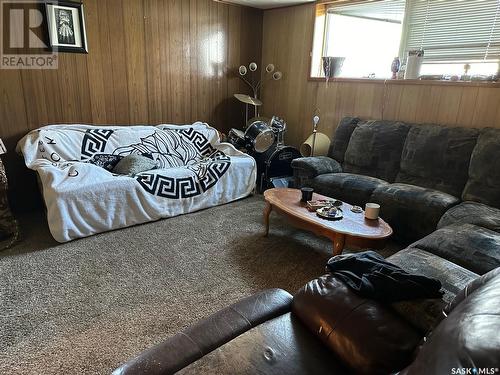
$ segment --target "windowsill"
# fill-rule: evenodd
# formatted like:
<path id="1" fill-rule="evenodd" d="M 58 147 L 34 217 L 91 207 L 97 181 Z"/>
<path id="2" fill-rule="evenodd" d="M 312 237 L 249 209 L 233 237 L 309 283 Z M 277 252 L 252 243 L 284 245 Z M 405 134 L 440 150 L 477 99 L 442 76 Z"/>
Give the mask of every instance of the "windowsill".
<path id="1" fill-rule="evenodd" d="M 494 88 L 500 88 L 500 82 L 472 81 L 455 81 L 433 80 L 413 80 L 381 79 L 359 78 L 333 78 L 328 80 L 329 83 L 340 83 L 344 82 L 349 83 L 370 83 L 379 84 L 402 85 L 431 85 L 454 86 L 481 87 Z M 307 81 L 322 82 L 326 82 L 326 78 L 316 77 L 309 77 Z"/>

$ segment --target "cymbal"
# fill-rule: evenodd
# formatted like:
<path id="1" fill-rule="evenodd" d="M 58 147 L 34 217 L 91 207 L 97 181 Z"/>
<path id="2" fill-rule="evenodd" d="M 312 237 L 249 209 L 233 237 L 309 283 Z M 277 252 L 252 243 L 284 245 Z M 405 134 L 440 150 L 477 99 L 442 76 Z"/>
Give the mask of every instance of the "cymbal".
<path id="1" fill-rule="evenodd" d="M 242 94 L 234 94 L 234 97 L 240 101 L 244 103 L 256 106 L 261 106 L 263 103 L 259 99 L 253 98 L 248 95 Z"/>

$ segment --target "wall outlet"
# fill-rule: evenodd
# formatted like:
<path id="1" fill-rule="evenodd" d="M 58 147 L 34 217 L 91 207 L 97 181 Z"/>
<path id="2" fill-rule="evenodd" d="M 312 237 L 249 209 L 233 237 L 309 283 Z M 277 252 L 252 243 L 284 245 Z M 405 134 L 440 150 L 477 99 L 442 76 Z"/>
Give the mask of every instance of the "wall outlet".
<path id="1" fill-rule="evenodd" d="M 0 155 L 5 154 L 7 151 L 3 142 L 1 138 L 0 139 Z"/>

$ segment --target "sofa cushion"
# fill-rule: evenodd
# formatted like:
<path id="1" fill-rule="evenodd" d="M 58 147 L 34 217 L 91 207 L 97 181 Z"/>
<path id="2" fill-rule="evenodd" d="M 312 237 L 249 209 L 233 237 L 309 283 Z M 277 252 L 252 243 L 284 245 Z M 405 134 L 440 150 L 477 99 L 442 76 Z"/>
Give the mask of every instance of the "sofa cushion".
<path id="1" fill-rule="evenodd" d="M 500 234 L 491 230 L 471 224 L 454 224 L 456 225 L 447 226 L 436 231 L 416 242 L 412 246 L 422 249 L 440 256 L 449 260 L 480 275 L 484 274 L 499 266 L 500 268 Z"/>
<path id="2" fill-rule="evenodd" d="M 314 188 L 317 193 L 341 200 L 350 204 L 362 206 L 368 202 L 373 191 L 380 186 L 387 185 L 388 183 L 380 179 L 372 177 L 361 175 L 346 173 L 331 173 L 320 175 L 309 181 L 309 185 Z"/>
<path id="3" fill-rule="evenodd" d="M 98 166 L 107 170 L 111 172 L 115 167 L 124 157 L 120 155 L 104 154 L 95 154 L 92 158 L 87 161 L 87 162 Z"/>
<path id="4" fill-rule="evenodd" d="M 411 301 L 405 301 L 391 304 L 392 308 L 417 328 L 424 334 L 434 329 L 444 316 L 442 312 L 447 305 L 452 302 L 457 294 L 472 281 L 476 279 L 479 275 L 439 256 L 415 247 L 413 245 L 387 258 L 387 260 L 399 266 L 409 272 L 435 278 L 441 280 L 443 295 L 441 299 L 423 299 Z"/>
<path id="5" fill-rule="evenodd" d="M 452 373 L 461 374 L 469 373 L 474 374 L 487 373 L 496 374 L 500 365 L 500 337 L 498 333 L 500 328 L 500 275 L 499 273 L 479 287 L 452 310 L 448 317 L 442 321 L 427 339 L 412 364 L 400 374 L 448 374 Z"/>
<path id="6" fill-rule="evenodd" d="M 400 169 L 395 181 L 439 190 L 460 197 L 468 178 L 468 171 L 471 155 L 476 143 L 479 132 L 477 129 L 445 127 L 436 125 L 413 125 L 408 133 L 402 154 Z"/>
<path id="7" fill-rule="evenodd" d="M 344 161 L 344 156 L 346 151 L 352 134 L 360 120 L 359 118 L 351 117 L 344 117 L 340 122 L 336 129 L 335 133 L 332 138 L 332 142 L 329 151 L 328 156 L 336 160 L 341 163 Z"/>
<path id="8" fill-rule="evenodd" d="M 444 214 L 438 224 L 438 228 L 442 228 L 449 225 L 456 224 L 463 224 L 468 223 L 483 227 L 500 233 L 500 209 L 495 208 L 484 204 L 473 202 L 463 202 L 451 208 Z"/>
<path id="9" fill-rule="evenodd" d="M 500 160 L 500 129 L 485 129 L 480 135 L 478 139 L 477 144 L 473 151 L 469 168 L 469 179 L 463 192 L 462 199 L 465 201 L 474 201 L 500 208 L 500 167 L 494 162 Z"/>
<path id="10" fill-rule="evenodd" d="M 368 374 L 386 374 L 394 372 L 409 363 L 414 351 L 420 340 L 421 336 L 417 331 L 383 304 L 374 300 L 362 298 L 350 290 L 348 286 L 331 275 L 324 275 L 306 284 L 294 297 L 292 305 L 292 312 L 339 357 L 344 364 L 352 369 L 357 373 Z"/>
<path id="11" fill-rule="evenodd" d="M 444 213 L 451 207 L 459 203 L 458 198 L 440 191 L 401 183 L 379 186 L 373 193 L 370 200 L 381 205 L 381 217 L 391 225 L 395 231 L 395 235 L 402 239 L 411 240 L 415 240 L 429 234 L 435 230 L 438 222 Z"/>
<path id="12" fill-rule="evenodd" d="M 401 122 L 387 121 L 367 121 L 359 124 L 352 134 L 348 147 L 345 154 L 343 169 L 346 172 L 366 175 L 376 177 L 390 182 L 394 181 L 399 169 L 401 154 L 409 128 L 410 126 Z"/>

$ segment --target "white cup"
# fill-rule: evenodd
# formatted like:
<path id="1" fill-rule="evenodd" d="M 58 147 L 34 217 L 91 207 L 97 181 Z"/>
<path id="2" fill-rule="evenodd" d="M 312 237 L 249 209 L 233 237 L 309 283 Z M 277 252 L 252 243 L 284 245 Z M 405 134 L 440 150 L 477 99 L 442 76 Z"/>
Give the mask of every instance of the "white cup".
<path id="1" fill-rule="evenodd" d="M 367 203 L 365 207 L 365 218 L 368 219 L 373 220 L 378 219 L 380 210 L 380 205 L 375 203 Z"/>

